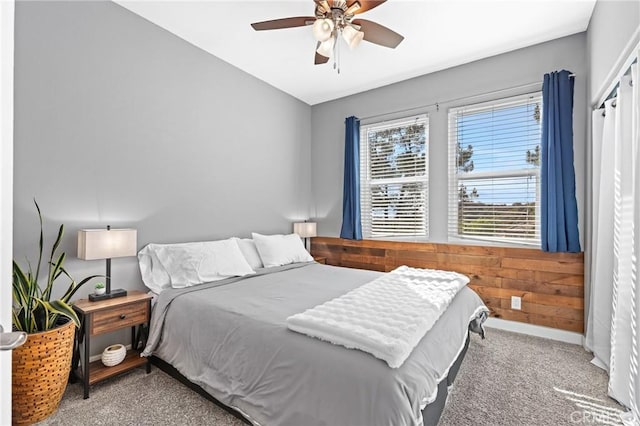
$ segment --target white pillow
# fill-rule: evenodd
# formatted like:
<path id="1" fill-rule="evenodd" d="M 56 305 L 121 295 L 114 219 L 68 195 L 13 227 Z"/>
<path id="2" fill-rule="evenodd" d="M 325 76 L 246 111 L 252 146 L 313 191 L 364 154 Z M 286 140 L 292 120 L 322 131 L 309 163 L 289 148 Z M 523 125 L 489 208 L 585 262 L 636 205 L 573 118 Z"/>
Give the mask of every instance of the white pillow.
<path id="1" fill-rule="evenodd" d="M 284 265 L 299 262 L 313 261 L 313 258 L 305 249 L 300 238 L 297 234 L 281 235 L 270 235 L 268 236 L 255 233 L 251 233 L 261 259 L 265 268 Z"/>
<path id="2" fill-rule="evenodd" d="M 234 238 L 236 241 L 241 251 L 251 268 L 255 270 L 259 268 L 263 268 L 264 266 L 261 259 L 256 247 L 255 242 L 251 239 L 246 239 Z"/>
<path id="3" fill-rule="evenodd" d="M 146 286 L 157 293 L 169 287 L 181 288 L 235 276 L 243 276 L 255 273 L 243 256 L 236 241 L 232 239 L 217 241 L 161 245 L 157 244 L 149 245 L 142 250 L 139 254 L 141 272 Z M 150 260 L 152 267 L 148 266 Z"/>
<path id="4" fill-rule="evenodd" d="M 171 287 L 170 277 L 160 262 L 156 255 L 156 251 L 161 245 L 152 243 L 141 249 L 138 254 L 139 266 L 144 284 L 153 292 L 159 294 L 164 290 Z"/>

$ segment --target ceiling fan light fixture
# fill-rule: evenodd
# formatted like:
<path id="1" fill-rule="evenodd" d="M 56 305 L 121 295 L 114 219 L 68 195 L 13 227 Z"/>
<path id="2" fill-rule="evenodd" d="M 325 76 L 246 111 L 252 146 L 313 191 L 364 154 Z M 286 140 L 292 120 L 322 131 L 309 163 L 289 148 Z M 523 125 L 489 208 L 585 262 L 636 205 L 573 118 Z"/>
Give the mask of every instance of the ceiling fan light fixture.
<path id="1" fill-rule="evenodd" d="M 329 1 L 323 0 L 318 2 L 317 2 L 319 6 L 321 6 L 324 11 L 324 13 L 329 13 L 331 10 L 331 8 L 328 2 Z"/>
<path id="2" fill-rule="evenodd" d="M 348 7 L 345 11 L 344 13 L 347 15 L 351 15 L 355 13 L 356 11 L 360 9 L 361 5 L 359 1 L 356 1 Z"/>
<path id="3" fill-rule="evenodd" d="M 349 47 L 353 49 L 357 47 L 363 39 L 364 33 L 361 31 L 356 30 L 353 26 L 347 24 L 342 31 L 343 38 Z"/>
<path id="4" fill-rule="evenodd" d="M 332 37 L 327 40 L 322 42 L 316 51 L 319 54 L 323 56 L 328 58 L 332 56 L 333 50 L 335 43 L 335 38 Z"/>
<path id="5" fill-rule="evenodd" d="M 330 19 L 324 18 L 322 19 L 316 19 L 313 25 L 313 32 L 314 36 L 318 41 L 323 42 L 331 38 L 334 28 L 334 22 Z"/>
<path id="6" fill-rule="evenodd" d="M 333 68 L 340 74 L 340 37 L 351 49 L 355 49 L 364 40 L 370 43 L 390 48 L 395 48 L 403 41 L 404 37 L 392 30 L 375 22 L 364 19 L 354 19 L 357 15 L 368 11 L 382 5 L 388 0 L 313 0 L 315 7 L 313 16 L 297 16 L 252 23 L 251 25 L 254 30 L 258 31 L 311 26 L 313 35 L 317 42 L 314 58 L 314 65 L 325 64 L 329 62 L 329 58 L 333 58 Z"/>

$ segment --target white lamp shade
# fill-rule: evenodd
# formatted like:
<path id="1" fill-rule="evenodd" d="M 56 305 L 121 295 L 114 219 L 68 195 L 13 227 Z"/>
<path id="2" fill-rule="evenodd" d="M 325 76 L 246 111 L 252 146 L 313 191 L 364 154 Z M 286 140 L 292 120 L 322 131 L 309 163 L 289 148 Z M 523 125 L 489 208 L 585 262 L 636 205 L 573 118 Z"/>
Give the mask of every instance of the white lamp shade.
<path id="1" fill-rule="evenodd" d="M 363 39 L 364 33 L 355 29 L 355 28 L 347 24 L 342 31 L 343 38 L 351 49 L 357 47 Z"/>
<path id="2" fill-rule="evenodd" d="M 335 43 L 335 38 L 331 38 L 321 43 L 318 49 L 317 48 L 317 53 L 325 57 L 331 57 L 333 52 L 333 48 Z"/>
<path id="3" fill-rule="evenodd" d="M 133 229 L 87 229 L 78 231 L 78 253 L 77 257 L 84 260 L 105 259 L 130 256 L 135 256 L 137 249 L 137 231 Z"/>
<path id="4" fill-rule="evenodd" d="M 327 40 L 331 37 L 334 27 L 334 22 L 330 19 L 325 18 L 323 19 L 316 19 L 313 25 L 313 32 L 314 36 L 318 41 L 323 42 Z"/>
<path id="5" fill-rule="evenodd" d="M 313 237 L 317 237 L 317 224 L 313 222 L 303 222 L 301 223 L 294 223 L 294 227 L 293 232 L 303 238 Z"/>

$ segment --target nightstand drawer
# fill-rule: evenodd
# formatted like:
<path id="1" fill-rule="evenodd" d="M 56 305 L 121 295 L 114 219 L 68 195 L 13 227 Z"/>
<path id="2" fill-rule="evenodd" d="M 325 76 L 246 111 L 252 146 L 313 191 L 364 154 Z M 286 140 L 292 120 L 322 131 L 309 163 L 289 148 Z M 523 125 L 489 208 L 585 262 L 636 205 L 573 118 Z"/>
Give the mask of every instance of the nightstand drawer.
<path id="1" fill-rule="evenodd" d="M 143 302 L 129 304 L 118 308 L 95 312 L 92 317 L 92 322 L 90 328 L 91 335 L 95 335 L 113 331 L 123 328 L 130 327 L 148 321 L 148 304 L 146 300 Z"/>

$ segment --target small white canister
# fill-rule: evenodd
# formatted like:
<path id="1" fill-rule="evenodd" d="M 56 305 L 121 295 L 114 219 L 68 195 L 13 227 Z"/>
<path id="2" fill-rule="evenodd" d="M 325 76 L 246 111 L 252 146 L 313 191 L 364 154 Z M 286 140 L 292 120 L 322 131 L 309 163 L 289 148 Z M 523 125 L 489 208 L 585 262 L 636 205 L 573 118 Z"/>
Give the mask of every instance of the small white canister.
<path id="1" fill-rule="evenodd" d="M 126 356 L 126 349 L 124 345 L 120 344 L 116 344 L 108 347 L 103 351 L 101 358 L 102 362 L 105 366 L 110 367 L 114 366 L 122 362 Z"/>

